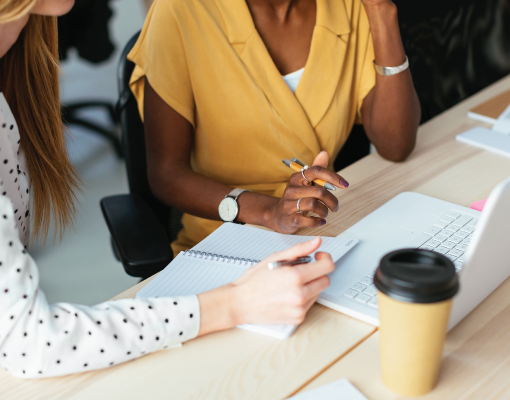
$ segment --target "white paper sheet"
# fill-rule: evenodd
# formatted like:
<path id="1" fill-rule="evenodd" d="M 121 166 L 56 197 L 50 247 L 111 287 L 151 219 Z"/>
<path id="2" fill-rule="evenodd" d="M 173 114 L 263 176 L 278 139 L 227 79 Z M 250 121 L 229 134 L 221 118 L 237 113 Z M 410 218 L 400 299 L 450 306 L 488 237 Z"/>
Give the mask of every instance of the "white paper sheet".
<path id="1" fill-rule="evenodd" d="M 369 400 L 364 396 L 346 379 L 342 379 L 331 383 L 306 392 L 291 397 L 287 400 Z"/>
<path id="2" fill-rule="evenodd" d="M 505 110 L 498 118 L 495 124 L 493 125 L 492 130 L 498 132 L 503 133 L 507 135 L 510 135 L 510 104 Z"/>

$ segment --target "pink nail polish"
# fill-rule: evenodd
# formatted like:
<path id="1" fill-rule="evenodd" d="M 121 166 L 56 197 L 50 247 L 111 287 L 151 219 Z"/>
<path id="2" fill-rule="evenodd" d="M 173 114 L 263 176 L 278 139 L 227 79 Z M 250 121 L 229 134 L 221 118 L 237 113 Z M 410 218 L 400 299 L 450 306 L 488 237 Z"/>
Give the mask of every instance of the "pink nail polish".
<path id="1" fill-rule="evenodd" d="M 345 180 L 342 178 L 341 181 L 341 185 L 345 187 L 349 187 L 349 183 Z"/>
<path id="2" fill-rule="evenodd" d="M 326 220 L 325 219 L 321 219 L 321 225 L 325 225 L 326 224 Z"/>

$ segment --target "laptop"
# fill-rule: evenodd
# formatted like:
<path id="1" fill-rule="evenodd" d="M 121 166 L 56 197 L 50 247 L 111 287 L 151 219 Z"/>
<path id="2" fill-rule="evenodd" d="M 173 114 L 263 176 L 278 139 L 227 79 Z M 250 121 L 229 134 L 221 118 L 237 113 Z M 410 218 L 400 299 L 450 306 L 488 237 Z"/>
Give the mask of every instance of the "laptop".
<path id="1" fill-rule="evenodd" d="M 374 325 L 379 326 L 377 296 L 377 291 L 372 281 L 373 275 L 382 256 L 393 250 L 404 248 L 422 248 L 441 253 L 452 260 L 459 275 L 460 283 L 460 292 L 454 297 L 448 330 L 452 328 L 477 306 L 505 280 L 510 276 L 510 177 L 497 186 L 492 192 L 484 208 L 483 213 L 461 206 L 417 193 L 405 192 L 398 195 L 341 234 L 339 237 L 358 238 L 360 243 L 336 263 L 336 270 L 330 275 L 331 285 L 320 296 L 317 302 L 331 308 Z"/>

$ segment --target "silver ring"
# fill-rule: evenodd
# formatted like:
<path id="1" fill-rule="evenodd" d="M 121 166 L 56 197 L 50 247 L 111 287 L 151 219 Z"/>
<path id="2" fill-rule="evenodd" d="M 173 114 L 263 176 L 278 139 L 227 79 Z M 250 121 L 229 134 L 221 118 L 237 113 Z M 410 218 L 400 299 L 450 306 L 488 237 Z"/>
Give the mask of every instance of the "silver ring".
<path id="1" fill-rule="evenodd" d="M 303 199 L 298 199 L 297 204 L 297 210 L 302 213 L 305 211 L 303 210 L 301 210 L 299 206 L 300 205 L 300 201 Z"/>
<path id="2" fill-rule="evenodd" d="M 305 175 L 304 172 L 307 168 L 308 170 L 308 167 L 306 168 L 303 167 L 301 170 L 301 173 L 304 179 L 309 183 L 313 183 L 313 181 L 308 180 Z"/>

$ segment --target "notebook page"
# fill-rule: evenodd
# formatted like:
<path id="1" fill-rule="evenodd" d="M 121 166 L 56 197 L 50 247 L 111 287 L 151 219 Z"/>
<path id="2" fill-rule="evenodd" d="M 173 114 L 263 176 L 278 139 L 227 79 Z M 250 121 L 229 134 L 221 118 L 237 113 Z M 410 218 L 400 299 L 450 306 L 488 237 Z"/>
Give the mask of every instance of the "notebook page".
<path id="1" fill-rule="evenodd" d="M 314 238 L 313 236 L 286 235 L 278 233 L 231 223 L 225 223 L 201 242 L 194 247 L 192 250 L 232 257 L 261 260 L 278 251 L 286 249 L 298 243 L 310 240 Z M 354 239 L 322 237 L 322 243 L 318 251 L 322 251 L 330 253 L 334 261 L 336 261 L 359 241 Z"/>
<path id="2" fill-rule="evenodd" d="M 234 265 L 220 261 L 215 261 L 208 259 L 199 259 L 192 257 L 186 256 L 181 252 L 158 276 L 138 292 L 137 296 L 144 297 L 163 297 L 184 296 L 198 294 L 211 290 L 231 282 L 240 277 L 249 266 Z"/>

